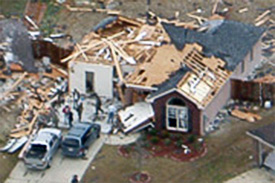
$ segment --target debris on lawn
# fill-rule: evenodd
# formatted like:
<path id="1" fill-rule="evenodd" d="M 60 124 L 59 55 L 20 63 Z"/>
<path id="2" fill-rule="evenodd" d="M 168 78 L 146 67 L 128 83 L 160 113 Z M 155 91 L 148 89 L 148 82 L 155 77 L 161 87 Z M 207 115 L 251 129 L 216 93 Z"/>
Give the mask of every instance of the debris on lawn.
<path id="1" fill-rule="evenodd" d="M 249 112 L 244 112 L 237 109 L 233 109 L 235 110 L 231 111 L 231 114 L 236 117 L 240 119 L 245 120 L 249 122 L 254 122 L 262 119 L 262 117 L 260 115 Z"/>

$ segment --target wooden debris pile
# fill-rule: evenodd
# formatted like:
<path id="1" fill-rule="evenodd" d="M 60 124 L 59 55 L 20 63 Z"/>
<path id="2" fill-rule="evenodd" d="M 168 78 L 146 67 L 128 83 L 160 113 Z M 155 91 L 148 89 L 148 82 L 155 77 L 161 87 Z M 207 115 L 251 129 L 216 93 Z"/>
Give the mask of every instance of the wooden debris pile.
<path id="1" fill-rule="evenodd" d="M 22 110 L 21 114 L 18 118 L 18 122 L 12 130 L 9 137 L 17 139 L 25 136 L 29 136 L 34 130 L 38 128 L 42 125 L 48 125 L 49 120 L 44 124 L 38 124 L 39 119 L 41 115 L 50 115 L 48 110 L 57 99 L 58 95 L 62 94 L 66 92 L 67 84 L 66 82 L 67 72 L 53 65 L 52 66 L 52 73 L 43 73 L 33 74 L 25 72 L 23 73 L 13 73 L 9 76 L 5 76 L 5 80 L 13 82 L 13 84 L 6 89 L 0 96 L 0 107 L 9 110 L 8 105 L 16 105 L 20 106 Z"/>
<path id="2" fill-rule="evenodd" d="M 163 27 L 159 24 L 152 26 L 143 23 L 139 21 L 126 18 L 122 16 L 118 16 L 117 20 L 116 20 L 110 24 L 104 26 L 105 29 L 99 29 L 97 33 L 93 32 L 84 37 L 83 41 L 79 44 L 76 44 L 75 51 L 68 57 L 62 60 L 62 62 L 73 61 L 80 61 L 113 65 L 116 67 L 117 73 L 121 82 L 125 82 L 124 73 L 121 67 L 125 65 L 135 66 L 142 63 L 150 61 L 150 60 L 156 52 L 156 48 L 161 46 L 163 43 L 168 41 L 168 37 L 165 33 Z"/>

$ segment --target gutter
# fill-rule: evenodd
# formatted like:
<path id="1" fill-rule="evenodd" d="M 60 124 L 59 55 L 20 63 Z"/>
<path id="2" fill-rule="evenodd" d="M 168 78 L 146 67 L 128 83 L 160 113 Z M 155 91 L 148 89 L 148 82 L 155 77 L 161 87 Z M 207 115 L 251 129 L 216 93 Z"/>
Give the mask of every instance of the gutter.
<path id="1" fill-rule="evenodd" d="M 275 145 L 273 145 L 267 142 L 261 138 L 255 135 L 248 131 L 247 130 L 246 134 L 256 140 L 262 143 L 263 144 L 264 144 L 273 149 L 275 149 Z"/>

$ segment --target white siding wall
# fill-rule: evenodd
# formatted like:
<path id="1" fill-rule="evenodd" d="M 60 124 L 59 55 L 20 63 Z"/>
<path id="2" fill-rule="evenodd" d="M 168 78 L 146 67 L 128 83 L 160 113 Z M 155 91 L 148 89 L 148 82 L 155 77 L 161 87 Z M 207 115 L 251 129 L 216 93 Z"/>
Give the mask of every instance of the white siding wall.
<path id="1" fill-rule="evenodd" d="M 75 61 L 69 63 L 69 88 L 71 92 L 72 92 L 75 87 L 80 93 L 86 93 L 86 85 L 85 80 L 86 82 L 86 76 L 85 72 L 93 72 L 94 74 L 94 89 L 96 93 L 100 96 L 103 96 L 109 98 L 113 98 L 113 66 L 107 65 L 95 64 L 83 62 L 79 62 Z"/>

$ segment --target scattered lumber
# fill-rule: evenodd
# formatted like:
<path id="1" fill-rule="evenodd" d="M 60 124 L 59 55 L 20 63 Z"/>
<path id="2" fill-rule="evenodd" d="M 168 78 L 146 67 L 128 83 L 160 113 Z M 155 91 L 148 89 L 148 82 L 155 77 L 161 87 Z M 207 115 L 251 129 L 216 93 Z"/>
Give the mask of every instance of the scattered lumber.
<path id="1" fill-rule="evenodd" d="M 14 90 L 27 75 L 28 75 L 27 72 L 24 72 L 18 79 L 11 87 L 10 89 L 5 92 L 2 96 L 1 98 L 0 96 L 0 100 L 1 100 L 6 97 L 6 96 L 10 94 L 10 92 Z"/>
<path id="2" fill-rule="evenodd" d="M 270 74 L 271 75 L 267 75 L 265 76 L 260 78 L 254 79 L 254 82 L 265 83 L 275 83 L 275 76 L 274 76 Z"/>
<path id="3" fill-rule="evenodd" d="M 70 11 L 74 12 L 78 11 L 85 12 L 90 12 L 95 11 L 93 9 L 89 8 L 85 8 L 71 7 L 71 6 L 67 4 L 65 7 Z"/>
<path id="4" fill-rule="evenodd" d="M 266 16 L 266 17 L 259 21 L 255 23 L 255 26 L 260 26 L 267 22 L 270 18 L 270 16 Z"/>
<path id="5" fill-rule="evenodd" d="M 262 119 L 261 116 L 253 113 L 248 112 L 244 112 L 237 109 L 234 109 L 231 113 L 231 115 L 240 119 L 245 120 L 249 122 L 255 122 L 256 120 L 260 120 Z"/>
<path id="6" fill-rule="evenodd" d="M 200 23 L 198 24 L 203 24 L 203 22 L 208 20 L 209 19 L 199 16 L 195 15 L 188 13 L 186 15 L 192 18 L 198 19 L 196 20 Z"/>
<path id="7" fill-rule="evenodd" d="M 29 16 L 25 15 L 25 19 L 36 29 L 38 30 L 39 28 L 36 24 Z"/>
<path id="8" fill-rule="evenodd" d="M 240 14 L 248 11 L 248 10 L 247 6 L 246 8 L 243 8 L 237 11 L 240 13 Z"/>
<path id="9" fill-rule="evenodd" d="M 218 4 L 220 0 L 216 0 L 213 6 L 212 13 L 213 14 L 215 14 L 218 6 Z"/>
<path id="10" fill-rule="evenodd" d="M 266 11 L 257 17 L 254 21 L 257 22 L 264 18 L 265 16 L 271 13 L 271 11 L 270 10 L 266 10 Z"/>

